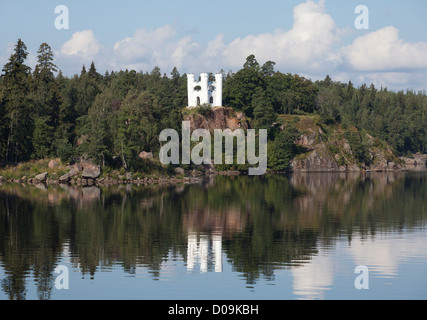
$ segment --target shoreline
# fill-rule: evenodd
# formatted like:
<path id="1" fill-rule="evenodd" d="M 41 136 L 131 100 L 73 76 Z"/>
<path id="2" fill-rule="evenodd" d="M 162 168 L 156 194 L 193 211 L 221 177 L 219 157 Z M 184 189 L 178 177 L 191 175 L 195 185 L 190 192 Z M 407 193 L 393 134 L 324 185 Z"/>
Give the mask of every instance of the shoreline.
<path id="1" fill-rule="evenodd" d="M 59 159 L 45 158 L 47 159 L 29 161 L 12 166 L 3 167 L 0 171 L 0 185 L 6 183 L 57 185 L 61 184 L 66 185 L 89 186 L 98 185 L 102 186 L 134 184 L 132 185 L 180 184 L 198 183 L 209 177 L 216 176 L 248 176 L 248 170 L 233 170 L 215 170 L 215 166 L 199 166 L 185 169 L 181 167 L 169 168 L 162 166 L 154 160 L 147 160 L 147 164 L 153 165 L 151 169 L 146 172 L 139 171 L 133 172 L 127 172 L 122 168 L 118 169 L 104 168 L 94 163 L 90 160 L 82 160 L 72 163 L 64 163 Z M 336 168 L 326 167 L 296 168 L 291 165 L 288 170 L 280 172 L 269 170 L 261 176 L 326 173 L 337 174 L 356 174 L 367 175 L 378 172 L 390 173 L 413 172 L 427 172 L 427 166 L 421 161 L 409 162 L 409 158 L 404 164 L 396 166 L 392 163 L 374 168 L 342 167 Z"/>
<path id="2" fill-rule="evenodd" d="M 35 178 L 23 179 L 6 179 L 0 176 L 0 186 L 7 184 L 23 184 L 33 186 L 42 185 L 47 186 L 56 185 L 79 186 L 85 187 L 96 186 L 104 187 L 122 185 L 138 185 L 136 186 L 158 185 L 196 184 L 204 181 L 208 178 L 218 176 L 248 176 L 247 174 L 237 171 L 228 171 L 204 173 L 198 171 L 198 175 L 180 176 L 171 176 L 149 177 L 133 179 L 124 179 L 109 177 L 95 178 L 97 179 L 79 177 L 70 179 L 67 181 L 62 181 L 58 179 L 51 179 L 39 180 Z M 261 176 L 263 177 L 278 176 L 298 174 L 307 174 L 311 175 L 320 174 L 359 174 L 365 176 L 372 174 L 391 174 L 427 172 L 427 168 L 420 168 L 417 170 L 410 170 L 406 169 L 398 170 L 373 171 L 369 170 L 364 171 L 362 170 L 358 171 L 352 170 L 345 171 L 329 170 L 313 170 L 311 171 L 303 170 L 280 172 L 268 172 Z"/>

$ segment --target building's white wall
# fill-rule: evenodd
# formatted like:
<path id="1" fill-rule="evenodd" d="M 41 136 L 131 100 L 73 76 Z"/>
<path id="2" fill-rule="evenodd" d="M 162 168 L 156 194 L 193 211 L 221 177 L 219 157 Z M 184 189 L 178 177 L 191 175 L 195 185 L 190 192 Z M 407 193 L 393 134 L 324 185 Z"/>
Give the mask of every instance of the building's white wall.
<path id="1" fill-rule="evenodd" d="M 195 78 L 194 74 L 187 74 L 187 82 L 188 100 L 188 105 L 193 107 L 197 104 L 195 104 L 194 87 L 196 86 L 195 82 Z"/>
<path id="2" fill-rule="evenodd" d="M 218 106 L 222 106 L 222 74 L 215 74 L 215 81 L 211 84 L 216 88 L 212 92 L 209 88 L 210 86 L 209 81 L 209 77 L 207 73 L 200 73 L 200 82 L 195 81 L 195 77 L 194 74 L 187 74 L 187 80 L 188 102 L 188 107 L 197 107 L 197 98 L 201 99 L 200 100 L 200 105 L 204 104 L 208 104 L 214 107 Z M 201 90 L 197 91 L 193 89 L 197 86 L 201 86 Z M 211 96 L 213 99 L 213 103 L 210 103 Z"/>
<path id="3" fill-rule="evenodd" d="M 222 74 L 216 74 L 215 77 L 215 85 L 214 85 L 216 89 L 215 92 L 214 102 L 214 106 L 222 106 L 222 85 L 223 79 Z"/>
<path id="4" fill-rule="evenodd" d="M 209 92 L 208 88 L 209 82 L 208 84 L 209 77 L 207 73 L 201 73 L 200 78 L 201 78 L 200 85 L 202 89 L 201 92 L 201 98 L 200 96 L 201 103 L 200 103 L 201 105 L 205 104 L 209 104 Z"/>

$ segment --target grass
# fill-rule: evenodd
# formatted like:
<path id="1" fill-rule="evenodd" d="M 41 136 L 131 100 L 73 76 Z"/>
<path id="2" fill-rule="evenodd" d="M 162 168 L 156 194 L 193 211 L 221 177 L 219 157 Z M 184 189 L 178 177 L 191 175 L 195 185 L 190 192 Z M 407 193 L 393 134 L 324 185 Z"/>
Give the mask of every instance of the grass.
<path id="1" fill-rule="evenodd" d="M 48 177 L 55 177 L 59 178 L 61 173 L 63 174 L 66 172 L 65 167 L 59 159 L 55 159 L 59 165 L 57 168 L 49 169 L 48 165 L 51 159 L 44 159 L 40 160 L 32 160 L 27 162 L 21 163 L 15 166 L 7 166 L 0 169 L 0 176 L 2 176 L 6 179 L 21 179 L 22 177 L 33 178 L 37 175 L 44 172 L 48 172 Z"/>

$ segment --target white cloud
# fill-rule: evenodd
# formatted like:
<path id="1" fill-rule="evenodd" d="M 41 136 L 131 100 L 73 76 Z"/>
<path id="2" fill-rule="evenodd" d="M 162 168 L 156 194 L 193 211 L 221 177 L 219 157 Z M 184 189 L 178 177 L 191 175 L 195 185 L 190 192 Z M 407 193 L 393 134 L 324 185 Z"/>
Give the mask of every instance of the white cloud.
<path id="1" fill-rule="evenodd" d="M 103 47 L 102 46 L 95 37 L 95 36 L 92 30 L 86 30 L 84 31 L 76 32 L 72 35 L 71 39 L 64 43 L 61 48 L 60 53 L 64 55 L 71 56 L 77 56 L 86 59 L 93 59 L 99 54 Z"/>
<path id="2" fill-rule="evenodd" d="M 155 66 L 159 66 L 163 70 L 168 71 L 175 67 L 186 72 L 211 71 L 215 72 L 221 69 L 236 69 L 241 68 L 247 56 L 254 53 L 258 61 L 274 60 L 279 68 L 292 68 L 294 72 L 312 70 L 327 69 L 321 64 L 329 59 L 331 48 L 338 39 L 339 32 L 331 16 L 325 13 L 324 1 L 316 2 L 310 0 L 295 7 L 294 12 L 295 21 L 292 29 L 288 31 L 278 30 L 272 33 L 257 35 L 249 35 L 241 39 L 236 39 L 227 45 L 222 34 L 218 34 L 216 38 L 208 42 L 206 46 L 196 43 L 189 35 L 178 39 L 176 29 L 169 24 L 152 30 L 144 28 L 136 30 L 133 36 L 125 38 L 116 42 L 113 48 L 113 61 L 109 62 L 114 67 L 150 70 Z M 80 48 L 89 48 L 88 41 L 83 41 L 90 38 L 88 33 L 86 36 L 73 37 L 62 49 L 67 52 L 86 52 Z M 96 43 L 94 47 L 100 49 L 96 39 L 90 39 Z"/>
<path id="3" fill-rule="evenodd" d="M 427 42 L 409 43 L 399 38 L 399 30 L 392 26 L 365 33 L 357 38 L 349 45 L 343 46 L 343 42 L 355 34 L 345 28 L 339 29 L 331 15 L 326 13 L 324 0 L 317 1 L 309 0 L 294 7 L 293 17 L 294 21 L 292 28 L 288 30 L 279 29 L 266 34 L 250 35 L 225 43 L 223 34 L 219 34 L 206 44 L 197 43 L 188 33 L 180 33 L 176 27 L 167 25 L 154 29 L 143 28 L 136 30 L 132 36 L 119 40 L 110 48 L 103 47 L 91 30 L 77 32 L 62 46 L 57 59 L 66 66 L 87 64 L 94 60 L 98 69 L 109 70 L 131 69 L 149 71 L 158 66 L 164 72 L 168 73 L 176 66 L 180 72 L 216 72 L 222 69 L 236 71 L 243 67 L 247 55 L 254 54 L 260 64 L 270 60 L 276 62 L 276 71 L 297 73 L 315 80 L 322 79 L 328 74 L 335 80 L 346 82 L 350 80 L 357 85 L 363 83 L 373 83 L 378 87 L 382 86 L 391 89 L 401 89 L 412 88 L 417 90 L 427 88 L 427 78 L 425 71 L 427 67 Z"/>
<path id="4" fill-rule="evenodd" d="M 141 29 L 137 30 L 132 37 L 128 37 L 115 43 L 114 48 L 114 55 L 120 62 L 122 66 L 128 67 L 136 67 L 140 69 L 151 70 L 155 65 L 163 69 L 171 70 L 175 66 L 179 69 L 185 66 L 185 64 L 191 62 L 192 55 L 197 52 L 200 45 L 192 41 L 191 37 L 188 36 L 177 40 L 175 39 L 176 31 L 172 26 L 168 25 L 153 30 Z"/>
<path id="5" fill-rule="evenodd" d="M 253 53 L 261 61 L 271 60 L 276 62 L 278 68 L 299 68 L 300 72 L 319 70 L 325 70 L 329 65 L 329 57 L 334 45 L 339 39 L 340 32 L 331 16 L 325 13 L 324 0 L 317 3 L 310 0 L 295 7 L 293 16 L 294 22 L 292 29 L 288 31 L 277 30 L 273 33 L 269 33 L 258 35 L 249 35 L 242 39 L 236 39 L 229 44 L 225 46 L 223 55 L 225 63 L 231 66 L 241 66 L 247 56 Z"/>
<path id="6" fill-rule="evenodd" d="M 340 52 L 342 63 L 352 70 L 361 71 L 385 71 L 389 72 L 394 71 L 409 71 L 427 68 L 427 43 L 420 42 L 416 43 L 409 43 L 399 38 L 399 30 L 393 26 L 389 26 L 356 38 L 352 44 L 341 49 Z"/>

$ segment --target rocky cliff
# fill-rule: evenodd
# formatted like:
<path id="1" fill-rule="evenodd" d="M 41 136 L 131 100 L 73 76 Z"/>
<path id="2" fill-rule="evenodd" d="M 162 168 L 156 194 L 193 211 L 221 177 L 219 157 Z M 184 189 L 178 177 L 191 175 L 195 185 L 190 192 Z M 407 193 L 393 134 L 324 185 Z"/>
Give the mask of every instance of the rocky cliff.
<path id="1" fill-rule="evenodd" d="M 394 154 L 392 150 L 385 142 L 373 137 L 365 132 L 360 132 L 356 127 L 344 128 L 340 124 L 327 125 L 323 124 L 318 116 L 295 116 L 285 115 L 280 117 L 283 123 L 282 127 L 291 122 L 295 124 L 301 133 L 296 142 L 302 152 L 290 163 L 291 170 L 297 172 L 358 172 L 363 170 L 376 172 L 391 171 L 404 171 L 416 169 L 419 170 L 426 170 L 426 155 L 416 155 L 413 159 L 403 158 L 399 158 Z"/>
<path id="2" fill-rule="evenodd" d="M 294 172 L 354 172 L 367 171 L 378 172 L 426 170 L 427 155 L 414 155 L 413 159 L 397 157 L 389 146 L 383 141 L 353 127 L 344 127 L 339 124 L 333 124 L 325 125 L 317 115 L 309 116 L 281 115 L 278 120 L 282 130 L 291 122 L 298 128 L 300 135 L 295 142 L 300 152 L 290 163 L 290 170 Z M 217 107 L 197 110 L 197 108 L 188 110 L 183 117 L 183 121 L 190 121 L 191 131 L 198 129 L 229 129 L 234 130 L 238 128 L 246 129 L 250 128 L 250 124 L 242 112 L 237 112 L 231 108 Z"/>
<path id="3" fill-rule="evenodd" d="M 221 130 L 229 129 L 234 130 L 240 128 L 244 130 L 248 129 L 249 125 L 247 120 L 243 113 L 244 112 L 237 112 L 231 108 L 221 107 L 216 107 L 212 108 L 201 108 L 200 110 L 196 110 L 199 108 L 189 109 L 188 113 L 183 115 L 183 121 L 190 121 L 190 127 L 191 131 L 198 129 L 208 129 L 206 130 L 223 129 Z"/>

